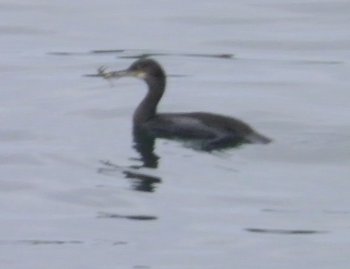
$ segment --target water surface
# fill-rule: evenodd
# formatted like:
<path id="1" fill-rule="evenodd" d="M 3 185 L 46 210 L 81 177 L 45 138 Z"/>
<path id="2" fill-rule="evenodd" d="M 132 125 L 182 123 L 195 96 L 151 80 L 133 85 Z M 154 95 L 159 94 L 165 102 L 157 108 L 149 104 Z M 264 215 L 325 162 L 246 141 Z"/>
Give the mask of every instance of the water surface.
<path id="1" fill-rule="evenodd" d="M 349 264 L 348 247 L 350 243 L 349 172 L 350 153 L 349 94 L 349 4 L 345 1 L 208 1 L 121 1 L 104 0 L 98 1 L 52 1 L 45 3 L 34 1 L 6 1 L 0 4 L 1 76 L 0 181 L 0 265 L 4 268 L 196 268 L 326 268 L 347 269 Z M 229 151 L 209 153 L 194 150 L 176 141 L 157 140 L 151 155 L 143 156 L 133 147 L 131 131 L 131 114 L 145 93 L 145 85 L 137 80 L 125 79 L 113 82 L 113 86 L 101 79 L 85 77 L 103 64 L 115 70 L 125 68 L 138 57 L 146 55 L 153 57 L 162 63 L 168 74 L 168 90 L 160 107 L 160 111 L 209 111 L 236 116 L 275 140 L 270 146 L 247 145 Z"/>

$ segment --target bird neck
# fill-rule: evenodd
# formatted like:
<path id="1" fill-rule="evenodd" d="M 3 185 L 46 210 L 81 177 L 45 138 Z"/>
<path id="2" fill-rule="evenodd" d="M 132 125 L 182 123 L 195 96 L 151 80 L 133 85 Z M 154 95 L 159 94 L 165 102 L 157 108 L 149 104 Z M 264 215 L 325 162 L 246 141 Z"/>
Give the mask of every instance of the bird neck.
<path id="1" fill-rule="evenodd" d="M 139 125 L 151 119 L 156 115 L 157 111 L 157 106 L 164 93 L 166 83 L 165 78 L 154 78 L 146 79 L 145 82 L 146 82 L 148 87 L 148 91 L 146 95 L 139 105 L 138 106 L 134 114 L 133 120 L 135 125 Z"/>

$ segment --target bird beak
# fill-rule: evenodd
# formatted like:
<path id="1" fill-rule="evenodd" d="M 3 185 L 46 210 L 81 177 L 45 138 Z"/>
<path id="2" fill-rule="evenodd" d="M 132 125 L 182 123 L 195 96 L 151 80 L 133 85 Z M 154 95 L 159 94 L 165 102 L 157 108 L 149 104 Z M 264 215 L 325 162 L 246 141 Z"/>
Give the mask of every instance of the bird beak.
<path id="1" fill-rule="evenodd" d="M 124 70 L 116 71 L 106 72 L 106 69 L 104 67 L 100 67 L 98 70 L 98 76 L 100 76 L 106 79 L 111 79 L 116 78 L 116 79 L 124 77 L 136 77 L 142 79 L 144 79 L 146 75 L 145 72 L 140 71 L 136 71 L 128 69 Z"/>

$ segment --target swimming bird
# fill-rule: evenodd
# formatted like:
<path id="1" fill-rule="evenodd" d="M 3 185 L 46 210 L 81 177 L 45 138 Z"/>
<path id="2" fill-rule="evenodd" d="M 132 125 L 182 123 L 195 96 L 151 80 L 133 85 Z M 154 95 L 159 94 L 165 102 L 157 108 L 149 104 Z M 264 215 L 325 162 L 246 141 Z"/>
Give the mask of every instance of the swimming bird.
<path id="1" fill-rule="evenodd" d="M 107 79 L 126 77 L 135 77 L 144 80 L 148 86 L 148 90 L 146 95 L 134 112 L 133 119 L 134 131 L 139 132 L 143 132 L 149 135 L 156 137 L 201 141 L 201 149 L 208 151 L 224 148 L 244 143 L 258 143 L 265 144 L 271 142 L 270 138 L 260 134 L 247 124 L 240 120 L 232 117 L 212 113 L 202 112 L 180 113 L 157 113 L 157 107 L 164 93 L 166 86 L 166 75 L 160 64 L 155 60 L 148 58 L 142 58 L 132 63 L 127 70 L 106 72 L 105 67 L 100 67 L 97 74 Z"/>

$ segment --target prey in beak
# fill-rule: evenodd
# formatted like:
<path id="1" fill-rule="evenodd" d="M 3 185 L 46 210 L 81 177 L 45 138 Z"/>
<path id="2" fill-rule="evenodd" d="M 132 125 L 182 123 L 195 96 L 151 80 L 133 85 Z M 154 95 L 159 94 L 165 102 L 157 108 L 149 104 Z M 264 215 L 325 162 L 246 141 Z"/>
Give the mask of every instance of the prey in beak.
<path id="1" fill-rule="evenodd" d="M 134 77 L 138 78 L 143 79 L 146 77 L 146 73 L 144 71 L 140 70 L 135 70 L 129 69 L 117 71 L 113 71 L 107 72 L 106 70 L 108 69 L 104 66 L 102 66 L 98 68 L 98 71 L 97 76 L 102 77 L 108 80 L 116 78 L 114 79 L 116 79 L 124 77 Z"/>

